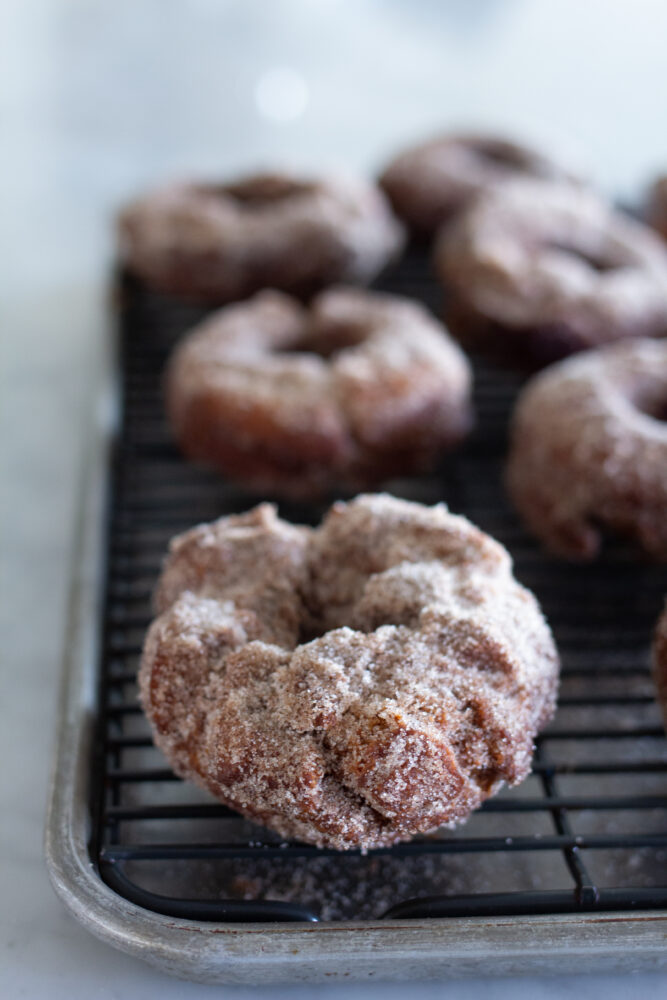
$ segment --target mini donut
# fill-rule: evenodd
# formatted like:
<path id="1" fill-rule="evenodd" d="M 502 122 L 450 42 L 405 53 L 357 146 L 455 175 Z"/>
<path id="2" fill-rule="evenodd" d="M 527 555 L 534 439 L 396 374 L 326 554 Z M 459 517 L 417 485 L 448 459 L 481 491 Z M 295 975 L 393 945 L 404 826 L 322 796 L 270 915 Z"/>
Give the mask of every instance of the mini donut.
<path id="1" fill-rule="evenodd" d="M 441 451 L 458 443 L 470 427 L 471 371 L 463 353 L 425 309 L 403 298 L 340 287 L 320 294 L 308 309 L 279 292 L 265 291 L 247 302 L 223 308 L 188 335 L 172 355 L 167 374 L 167 404 L 172 427 L 182 450 L 190 459 L 204 462 L 256 489 L 303 497 L 314 496 L 340 486 L 356 488 L 429 466 Z"/>
<path id="2" fill-rule="evenodd" d="M 546 155 L 526 145 L 516 143 L 494 135 L 445 134 L 403 152 L 386 167 L 379 180 L 397 215 L 415 232 L 424 235 L 432 234 L 482 192 L 513 178 L 533 178 L 572 183 L 574 176 Z"/>
<path id="3" fill-rule="evenodd" d="M 512 500 L 532 531 L 555 553 L 570 559 L 592 559 L 599 551 L 602 527 L 635 538 L 647 553 L 659 561 L 667 560 L 667 341 L 641 340 L 614 345 L 560 362 L 531 380 L 519 398 L 512 423 L 507 483 Z"/>
<path id="4" fill-rule="evenodd" d="M 317 529 L 293 526 L 279 519 L 270 504 L 196 528 L 173 540 L 156 595 L 157 616 L 146 635 L 139 677 L 142 702 L 157 744 L 175 770 L 248 818 L 285 836 L 336 849 L 383 847 L 462 820 L 505 783 L 515 785 L 529 773 L 535 735 L 553 715 L 559 665 L 551 634 L 532 595 L 514 580 L 509 553 L 498 543 L 441 504 L 431 508 L 380 494 L 335 504 Z"/>
<path id="5" fill-rule="evenodd" d="M 380 189 L 359 178 L 331 178 L 311 180 L 279 174 L 260 174 L 226 185 L 187 183 L 173 184 L 129 204 L 119 219 L 120 250 L 126 266 L 149 286 L 161 292 L 219 304 L 242 299 L 267 286 L 305 296 L 333 282 L 369 283 L 403 247 L 403 232 Z"/>
<path id="6" fill-rule="evenodd" d="M 506 358 L 516 357 L 539 366 L 580 350 L 623 339 L 667 335 L 667 249 L 650 229 L 617 211 L 594 194 L 579 188 L 525 181 L 509 183 L 479 198 L 437 240 L 434 265 L 447 290 L 446 314 L 454 334 L 471 346 L 483 346 Z"/>
<path id="7" fill-rule="evenodd" d="M 649 225 L 659 233 L 665 239 L 667 239 L 667 174 L 657 178 L 651 187 L 649 193 L 648 204 L 646 210 L 646 220 Z"/>
<path id="8" fill-rule="evenodd" d="M 653 642 L 652 657 L 653 675 L 656 688 L 657 698 L 664 720 L 665 727 L 667 730 L 667 601 L 656 625 Z"/>

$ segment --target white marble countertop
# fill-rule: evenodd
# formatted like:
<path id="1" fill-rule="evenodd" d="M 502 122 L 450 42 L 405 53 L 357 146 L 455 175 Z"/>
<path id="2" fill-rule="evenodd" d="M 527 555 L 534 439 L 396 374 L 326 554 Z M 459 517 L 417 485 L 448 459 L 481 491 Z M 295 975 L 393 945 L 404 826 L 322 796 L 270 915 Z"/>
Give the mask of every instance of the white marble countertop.
<path id="1" fill-rule="evenodd" d="M 605 189 L 631 197 L 657 168 L 667 167 L 667 132 L 664 127 L 666 6 L 657 0 L 448 0 L 188 0 L 30 0 L 5 0 L 0 15 L 0 119 L 3 123 L 2 204 L 1 512 L 2 580 L 0 634 L 6 647 L 2 680 L 0 741 L 3 818 L 0 827 L 0 996 L 10 998 L 192 998 L 212 995 L 212 988 L 178 983 L 94 940 L 65 912 L 49 886 L 42 858 L 43 819 L 53 737 L 76 496 L 85 426 L 93 404 L 93 374 L 107 335 L 105 292 L 111 249 L 110 220 L 117 205 L 138 188 L 175 173 L 218 172 L 280 162 L 374 169 L 394 148 L 443 124 L 488 124 L 564 145 L 591 168 Z M 415 1000 L 445 995 L 457 998 L 525 998 L 666 996 L 667 975 L 646 973 L 633 977 L 592 977 L 507 981 L 492 979 L 410 986 Z M 225 988 L 227 993 L 248 997 L 343 996 L 341 987 Z M 403 997 L 406 985 L 345 988 L 345 997 Z"/>

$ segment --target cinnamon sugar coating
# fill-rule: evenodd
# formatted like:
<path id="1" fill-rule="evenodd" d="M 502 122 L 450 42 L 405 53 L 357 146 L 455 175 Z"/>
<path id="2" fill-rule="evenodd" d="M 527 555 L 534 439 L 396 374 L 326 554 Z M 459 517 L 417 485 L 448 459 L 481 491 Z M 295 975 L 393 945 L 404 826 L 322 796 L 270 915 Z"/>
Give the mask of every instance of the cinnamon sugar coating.
<path id="1" fill-rule="evenodd" d="M 591 559 L 597 554 L 601 541 L 600 526 L 633 537 L 653 558 L 667 562 L 667 341 L 643 340 L 614 345 L 554 365 L 529 382 L 518 401 L 513 419 L 507 484 L 514 503 L 533 532 L 554 552 L 570 559 Z"/>
<path id="2" fill-rule="evenodd" d="M 119 219 L 120 250 L 127 267 L 157 290 L 207 302 L 224 303 L 244 298 L 268 286 L 305 296 L 333 282 L 369 283 L 402 248 L 404 239 L 402 227 L 393 216 L 383 193 L 372 184 L 358 178 L 333 177 L 311 180 L 280 174 L 261 174 L 228 184 L 179 183 L 150 193 L 126 207 Z"/>
<path id="3" fill-rule="evenodd" d="M 438 239 L 435 250 L 435 267 L 448 292 L 447 316 L 455 335 L 467 343 L 491 347 L 499 354 L 524 356 L 533 364 L 542 365 L 580 350 L 630 338 L 667 335 L 667 249 L 649 228 L 616 210 L 591 192 L 571 186 L 525 181 L 508 183 L 479 197 Z"/>
<path id="4" fill-rule="evenodd" d="M 174 541 L 157 591 L 157 616 L 146 637 L 139 678 L 142 702 L 153 729 L 154 738 L 175 770 L 247 817 L 289 837 L 338 849 L 381 847 L 465 818 L 504 783 L 516 784 L 529 773 L 534 735 L 552 717 L 559 665 L 551 634 L 532 595 L 514 580 L 506 550 L 463 518 L 450 514 L 444 505 L 429 508 L 383 495 L 368 495 L 334 505 L 318 529 L 294 527 L 280 520 L 270 504 L 192 530 Z"/>
<path id="5" fill-rule="evenodd" d="M 667 728 L 667 602 L 657 622 L 654 635 L 652 655 L 653 665 L 653 674 L 656 690 L 658 703 L 662 712 L 666 730 Z"/>
<path id="6" fill-rule="evenodd" d="M 187 457 L 208 463 L 255 489 L 309 497 L 340 486 L 356 489 L 430 466 L 440 452 L 457 444 L 471 426 L 471 371 L 465 356 L 444 330 L 423 308 L 402 298 L 340 287 L 320 294 L 308 309 L 279 292 L 262 292 L 247 302 L 223 308 L 183 339 L 170 361 L 167 379 L 167 405 L 174 434 Z"/>
<path id="7" fill-rule="evenodd" d="M 413 230 L 423 234 L 432 234 L 478 195 L 512 178 L 531 178 L 567 182 L 573 180 L 572 175 L 552 159 L 533 148 L 493 135 L 445 134 L 407 150 L 397 156 L 381 174 L 379 182 L 390 200 L 396 213 Z"/>

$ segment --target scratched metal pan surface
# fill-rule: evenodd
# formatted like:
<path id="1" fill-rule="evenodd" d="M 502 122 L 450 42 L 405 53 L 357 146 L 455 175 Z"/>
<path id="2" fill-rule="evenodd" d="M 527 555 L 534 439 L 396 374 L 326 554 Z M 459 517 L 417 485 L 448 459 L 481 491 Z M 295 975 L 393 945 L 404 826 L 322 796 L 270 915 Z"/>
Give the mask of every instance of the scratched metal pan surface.
<path id="1" fill-rule="evenodd" d="M 426 978 L 581 971 L 667 968 L 667 745 L 654 701 L 649 668 L 650 631 L 667 585 L 664 569 L 645 563 L 630 547 L 609 541 L 599 564 L 574 568 L 544 557 L 506 503 L 501 479 L 508 417 L 522 378 L 475 361 L 477 426 L 469 441 L 430 476 L 387 484 L 395 494 L 429 503 L 444 500 L 501 540 L 513 553 L 518 578 L 536 592 L 551 622 L 564 661 L 559 713 L 538 742 L 532 777 L 489 802 L 464 826 L 381 852 L 339 854 L 277 839 L 175 778 L 149 739 L 148 728 L 137 706 L 135 676 L 141 641 L 150 616 L 150 595 L 169 536 L 193 523 L 247 508 L 258 499 L 209 472 L 186 465 L 173 446 L 162 414 L 161 371 L 172 344 L 203 314 L 198 309 L 151 294 L 131 280 L 122 277 L 118 302 L 118 365 L 107 364 L 99 394 L 119 399 L 115 417 L 94 422 L 81 515 L 46 838 L 47 864 L 56 890 L 75 916 L 96 936 L 175 975 L 202 982 L 247 983 Z M 382 287 L 441 306 L 424 254 L 416 250 L 383 279 Z M 281 513 L 295 520 L 316 523 L 324 506 L 281 505 Z"/>

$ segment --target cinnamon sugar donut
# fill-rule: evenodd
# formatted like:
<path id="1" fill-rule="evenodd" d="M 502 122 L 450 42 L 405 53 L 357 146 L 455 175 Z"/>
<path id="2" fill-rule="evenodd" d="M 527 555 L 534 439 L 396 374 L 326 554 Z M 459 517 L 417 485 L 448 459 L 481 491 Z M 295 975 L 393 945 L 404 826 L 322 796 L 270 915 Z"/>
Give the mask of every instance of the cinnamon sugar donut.
<path id="1" fill-rule="evenodd" d="M 176 437 L 187 457 L 209 463 L 253 488 L 310 497 L 340 485 L 357 487 L 425 467 L 444 449 L 456 444 L 470 427 L 470 367 L 459 348 L 423 308 L 402 298 L 351 289 L 336 289 L 320 294 L 308 309 L 278 292 L 264 292 L 247 302 L 222 309 L 185 338 L 170 361 L 167 379 L 168 411 Z"/>
<path id="2" fill-rule="evenodd" d="M 388 165 L 380 177 L 379 183 L 389 198 L 396 213 L 412 230 L 424 234 L 432 234 L 482 192 L 512 178 L 534 178 L 567 182 L 573 180 L 573 176 L 549 157 L 530 147 L 493 135 L 445 134 L 403 152 Z"/>
<path id="3" fill-rule="evenodd" d="M 655 683 L 658 703 L 662 712 L 666 730 L 667 728 L 667 602 L 657 622 L 654 637 L 652 654 L 653 666 L 653 675 Z"/>
<path id="4" fill-rule="evenodd" d="M 432 508 L 382 495 L 370 495 L 334 505 L 319 528 L 295 527 L 277 518 L 274 508 L 264 503 L 247 513 L 197 527 L 174 540 L 156 593 L 157 616 L 146 637 L 140 671 L 141 699 L 156 741 L 178 774 L 193 781 L 248 818 L 268 826 L 282 836 L 339 849 L 381 847 L 465 818 L 504 783 L 517 784 L 529 773 L 534 735 L 552 717 L 559 668 L 552 637 L 533 596 L 513 579 L 510 557 L 502 546 L 441 504 Z"/>
<path id="5" fill-rule="evenodd" d="M 531 529 L 554 552 L 571 559 L 591 559 L 597 554 L 601 540 L 600 526 L 637 538 L 642 547 L 657 560 L 667 561 L 667 341 L 644 340 L 625 343 L 589 352 L 551 367 L 530 382 L 518 401 L 513 421 L 507 482 L 513 501 Z"/>
<path id="6" fill-rule="evenodd" d="M 223 303 L 244 298 L 262 288 L 271 287 L 305 296 L 334 281 L 367 284 L 403 247 L 403 231 L 378 188 L 360 179 L 338 178 L 311 180 L 276 174 L 263 174 L 225 185 L 187 183 L 175 184 L 148 195 L 129 205 L 119 218 L 120 250 L 128 268 L 157 290 L 208 302 Z"/>
<path id="7" fill-rule="evenodd" d="M 667 335 L 667 251 L 661 241 L 646 227 L 610 207 L 595 194 L 573 187 L 525 181 L 510 183 L 480 197 L 437 240 L 434 263 L 448 293 L 446 316 L 455 335 L 469 344 L 487 347 L 506 357 L 514 355 L 540 366 L 576 351 L 622 339 Z"/>
<path id="8" fill-rule="evenodd" d="M 653 228 L 658 231 L 663 238 L 667 240 L 667 174 L 657 178 L 651 187 L 649 193 L 648 204 L 646 210 L 646 221 Z"/>

